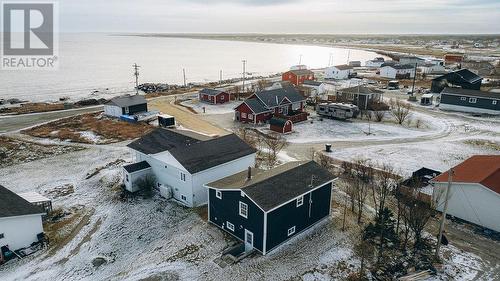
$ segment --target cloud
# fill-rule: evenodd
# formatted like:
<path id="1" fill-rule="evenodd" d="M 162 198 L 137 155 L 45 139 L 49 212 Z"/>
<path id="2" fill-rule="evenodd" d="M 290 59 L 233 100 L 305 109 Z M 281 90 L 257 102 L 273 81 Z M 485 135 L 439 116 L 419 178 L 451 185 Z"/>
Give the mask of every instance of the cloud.
<path id="1" fill-rule="evenodd" d="M 215 4 L 233 4 L 237 5 L 258 6 L 272 6 L 285 4 L 289 4 L 297 2 L 301 2 L 303 0 L 185 0 L 182 2 L 192 2 L 194 3 L 210 5 Z"/>

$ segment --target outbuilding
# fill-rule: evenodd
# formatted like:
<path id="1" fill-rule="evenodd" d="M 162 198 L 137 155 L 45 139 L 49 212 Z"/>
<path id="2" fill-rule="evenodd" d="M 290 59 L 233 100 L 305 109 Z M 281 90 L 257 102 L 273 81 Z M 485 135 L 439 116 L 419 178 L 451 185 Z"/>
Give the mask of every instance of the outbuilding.
<path id="1" fill-rule="evenodd" d="M 293 85 L 297 86 L 301 85 L 304 81 L 309 80 L 315 80 L 315 76 L 313 71 L 306 69 L 292 69 L 282 74 L 282 81 L 288 81 L 292 83 Z"/>
<path id="2" fill-rule="evenodd" d="M 205 88 L 200 91 L 199 92 L 199 99 L 201 102 L 205 102 L 211 104 L 222 104 L 230 101 L 230 94 L 224 91 L 223 91 L 216 89 L 211 89 Z"/>
<path id="3" fill-rule="evenodd" d="M 343 64 L 345 65 L 340 65 L 328 67 L 325 70 L 325 78 L 328 79 L 335 79 L 337 80 L 348 79 L 351 74 L 352 74 L 353 68 L 352 66 L 347 65 Z"/>
<path id="4" fill-rule="evenodd" d="M 331 197 L 334 178 L 330 173 L 315 162 L 291 162 L 273 169 L 265 171 L 256 169 L 250 169 L 205 185 L 208 189 L 208 221 L 244 243 L 246 252 L 256 250 L 264 255 L 274 250 L 284 243 L 330 216 L 331 206 Z"/>
<path id="5" fill-rule="evenodd" d="M 453 171 L 451 186 L 449 193 L 447 214 L 489 229 L 500 232 L 500 155 L 476 155 L 466 160 L 452 169 Z M 445 172 L 432 180 L 431 183 L 434 185 L 433 196 L 434 205 L 438 211 L 442 212 L 444 205 L 446 189 L 448 185 L 449 176 L 449 172 Z"/>
<path id="6" fill-rule="evenodd" d="M 396 64 L 394 65 L 390 65 L 382 66 L 380 69 L 380 76 L 383 77 L 393 79 L 407 79 L 414 78 L 415 76 L 415 66 L 410 65 L 406 65 Z"/>
<path id="7" fill-rule="evenodd" d="M 104 104 L 104 111 L 105 115 L 113 117 L 119 118 L 123 115 L 132 115 L 140 113 L 143 113 L 148 111 L 147 101 L 143 96 L 139 95 L 128 95 L 114 98 Z"/>
<path id="8" fill-rule="evenodd" d="M 433 100 L 434 98 L 433 94 L 429 93 L 427 94 L 425 94 L 421 96 L 421 104 L 424 105 L 431 105 L 433 104 Z"/>
<path id="9" fill-rule="evenodd" d="M 285 119 L 276 117 L 274 117 L 269 120 L 270 125 L 270 130 L 271 130 L 275 132 L 286 134 L 284 133 L 291 133 L 293 129 L 293 122 L 290 120 Z"/>
<path id="10" fill-rule="evenodd" d="M 43 234 L 42 216 L 45 215 L 45 211 L 41 208 L 30 203 L 15 193 L 1 185 L 0 186 L 0 261 L 3 260 L 7 251 L 13 251 L 27 247 L 29 247 L 33 242 L 38 242 Z"/>
<path id="11" fill-rule="evenodd" d="M 144 161 L 139 162 L 123 166 L 123 177 L 124 181 L 125 189 L 130 192 L 136 192 L 141 190 L 141 180 L 145 180 L 147 177 L 152 175 L 152 169 L 148 162 Z"/>

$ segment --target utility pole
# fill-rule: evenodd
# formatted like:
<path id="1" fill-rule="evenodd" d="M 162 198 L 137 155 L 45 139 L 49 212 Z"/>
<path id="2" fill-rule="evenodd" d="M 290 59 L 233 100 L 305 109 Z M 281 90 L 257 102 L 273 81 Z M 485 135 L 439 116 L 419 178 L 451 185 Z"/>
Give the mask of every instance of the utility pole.
<path id="1" fill-rule="evenodd" d="M 186 87 L 187 86 L 186 81 L 186 73 L 184 67 L 183 69 L 183 79 L 184 87 Z"/>
<path id="2" fill-rule="evenodd" d="M 412 92 L 411 96 L 413 97 L 414 93 L 416 79 L 417 73 L 417 63 L 415 63 L 414 72 L 414 77 L 413 81 Z"/>
<path id="3" fill-rule="evenodd" d="M 347 64 L 348 65 L 349 64 L 350 56 L 350 48 L 348 51 Z"/>
<path id="4" fill-rule="evenodd" d="M 139 70 L 140 66 L 139 66 L 135 63 L 134 62 L 133 69 L 134 69 L 135 83 L 136 94 L 137 96 L 139 94 L 138 89 L 139 91 L 138 86 Z"/>
<path id="5" fill-rule="evenodd" d="M 302 60 L 302 56 L 304 55 L 300 54 L 299 59 L 299 65 L 301 65 Z"/>
<path id="6" fill-rule="evenodd" d="M 242 86 L 242 90 L 243 92 L 245 91 L 245 87 L 246 71 L 246 64 L 247 60 L 242 60 L 243 66 L 243 72 L 242 77 L 243 81 Z M 238 91 L 238 100 L 240 100 L 240 94 Z"/>
<path id="7" fill-rule="evenodd" d="M 220 70 L 219 74 L 219 78 L 220 84 L 222 84 L 223 76 L 223 70 Z"/>
<path id="8" fill-rule="evenodd" d="M 452 168 L 447 172 L 449 173 L 448 178 L 448 183 L 445 194 L 445 200 L 442 215 L 439 231 L 437 244 L 436 247 L 436 252 L 435 254 L 438 259 L 439 257 L 439 252 L 442 240 L 442 237 L 445 226 L 447 207 L 448 209 L 448 202 L 450 190 L 451 189 L 454 172 L 453 168 Z"/>

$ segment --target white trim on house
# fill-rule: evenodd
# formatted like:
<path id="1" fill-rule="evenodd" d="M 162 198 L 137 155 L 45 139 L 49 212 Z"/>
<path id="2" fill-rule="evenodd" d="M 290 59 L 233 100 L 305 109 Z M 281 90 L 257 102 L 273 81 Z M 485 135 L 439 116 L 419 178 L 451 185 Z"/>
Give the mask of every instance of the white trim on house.
<path id="1" fill-rule="evenodd" d="M 222 191 L 218 190 L 216 190 L 216 198 L 221 199 L 222 199 Z"/>
<path id="2" fill-rule="evenodd" d="M 296 207 L 299 207 L 303 205 L 304 201 L 304 195 L 302 195 L 302 196 L 296 199 Z"/>
<path id="3" fill-rule="evenodd" d="M 289 228 L 287 232 L 288 237 L 289 237 L 294 234 L 296 230 L 296 226 L 292 226 L 294 227 Z"/>
<path id="4" fill-rule="evenodd" d="M 230 230 L 234 232 L 235 231 L 235 227 L 234 224 L 230 223 L 232 222 L 226 221 L 226 227 L 229 231 Z"/>
<path id="5" fill-rule="evenodd" d="M 263 255 L 267 254 L 266 253 L 267 241 L 267 214 L 268 213 L 264 212 L 264 220 L 263 237 Z"/>
<path id="6" fill-rule="evenodd" d="M 481 113 L 495 115 L 500 115 L 500 111 L 494 110 L 492 110 L 469 106 L 464 106 L 452 105 L 444 103 L 440 103 L 439 106 L 440 109 L 445 110 L 462 112 L 475 113 Z"/>

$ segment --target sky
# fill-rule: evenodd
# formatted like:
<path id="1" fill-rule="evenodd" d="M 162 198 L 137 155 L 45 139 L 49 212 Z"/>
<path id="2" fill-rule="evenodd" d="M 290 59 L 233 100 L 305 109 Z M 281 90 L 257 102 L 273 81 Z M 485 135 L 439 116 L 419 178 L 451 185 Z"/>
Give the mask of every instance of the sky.
<path id="1" fill-rule="evenodd" d="M 308 33 L 343 34 L 393 34 L 432 33 L 437 34 L 500 33 L 500 0 L 139 0 L 59 0 L 60 30 L 64 32 L 100 32 L 163 33 Z"/>

